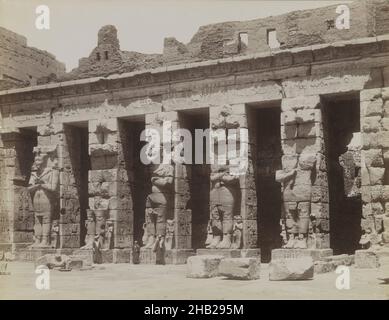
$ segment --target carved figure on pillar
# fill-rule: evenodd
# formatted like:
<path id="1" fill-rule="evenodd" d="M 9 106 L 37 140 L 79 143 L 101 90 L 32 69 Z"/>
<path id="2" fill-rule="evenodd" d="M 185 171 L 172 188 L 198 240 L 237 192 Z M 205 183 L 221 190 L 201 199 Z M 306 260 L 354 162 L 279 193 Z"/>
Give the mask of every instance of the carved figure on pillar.
<path id="1" fill-rule="evenodd" d="M 234 249 L 241 249 L 241 248 L 243 244 L 242 238 L 243 234 L 242 232 L 243 228 L 243 220 L 241 216 L 239 215 L 235 216 L 234 217 L 233 235 L 232 240 L 232 246 L 230 246 Z"/>
<path id="2" fill-rule="evenodd" d="M 310 224 L 314 222 L 315 217 L 311 215 L 311 203 L 312 181 L 312 176 L 315 169 L 316 161 L 316 154 L 303 154 L 299 156 L 298 163 L 298 167 L 291 170 L 278 170 L 276 174 L 276 180 L 282 184 L 284 197 L 291 201 L 284 202 L 282 213 L 281 224 L 285 224 L 282 228 L 284 233 L 286 232 L 287 239 L 282 240 L 284 243 L 283 248 L 295 248 L 304 249 L 308 248 L 308 238 L 310 233 L 315 231 L 311 228 L 310 230 Z M 294 183 L 297 181 L 303 181 L 303 183 L 298 184 Z M 285 237 L 285 234 L 281 235 L 281 237 Z"/>
<path id="3" fill-rule="evenodd" d="M 85 246 L 81 247 L 86 249 L 89 248 L 89 249 L 93 248 L 94 236 L 95 238 L 96 231 L 96 227 L 95 216 L 93 210 L 89 209 L 87 209 L 87 218 L 85 221 L 85 225 L 87 232 L 86 231 L 85 242 Z"/>
<path id="4" fill-rule="evenodd" d="M 58 209 L 59 189 L 59 171 L 57 166 L 56 147 L 55 147 L 44 150 L 41 148 L 34 148 L 35 157 L 28 188 L 31 194 L 34 212 L 35 223 L 34 226 L 34 236 L 35 240 L 32 247 L 46 247 L 50 246 L 51 239 L 52 222 L 53 216 Z"/>
<path id="5" fill-rule="evenodd" d="M 232 244 L 233 225 L 234 223 L 233 215 L 236 203 L 237 193 L 239 190 L 239 177 L 231 174 L 230 175 L 228 166 L 221 166 L 217 172 L 211 174 L 212 190 L 211 188 L 210 197 L 212 206 L 211 217 L 211 225 L 213 234 L 213 238 L 211 242 L 206 248 L 214 248 L 227 249 L 231 248 Z"/>
<path id="6" fill-rule="evenodd" d="M 170 250 L 174 248 L 174 231 L 175 223 L 174 219 L 167 219 L 166 230 L 165 244 L 166 250 Z"/>
<path id="7" fill-rule="evenodd" d="M 166 233 L 166 222 L 168 209 L 171 201 L 170 196 L 173 185 L 174 167 L 169 164 L 159 164 L 152 174 L 151 182 L 152 182 L 152 192 L 147 196 L 146 203 L 145 218 L 146 224 L 147 242 L 143 247 L 152 249 L 156 241 L 156 236 L 161 235 L 165 237 Z"/>
<path id="8" fill-rule="evenodd" d="M 361 185 L 361 148 L 360 133 L 353 133 L 353 135 L 350 142 L 347 146 L 347 151 L 339 156 L 339 162 L 343 169 L 344 185 L 344 189 L 345 195 L 349 198 L 358 197 L 361 193 L 360 189 Z"/>
<path id="9" fill-rule="evenodd" d="M 58 220 L 54 220 L 56 221 L 53 221 L 51 235 L 51 244 L 52 248 L 56 248 L 56 249 L 60 247 L 59 227 L 59 225 Z"/>

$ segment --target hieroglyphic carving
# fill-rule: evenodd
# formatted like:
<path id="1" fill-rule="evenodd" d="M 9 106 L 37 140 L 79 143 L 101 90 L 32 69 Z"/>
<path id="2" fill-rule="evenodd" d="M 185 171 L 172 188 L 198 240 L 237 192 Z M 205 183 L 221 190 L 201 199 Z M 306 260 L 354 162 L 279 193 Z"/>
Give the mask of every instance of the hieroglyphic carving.
<path id="1" fill-rule="evenodd" d="M 153 172 L 151 177 L 152 187 L 151 193 L 147 196 L 146 203 L 146 215 L 147 241 L 144 247 L 147 248 L 153 248 L 157 235 L 166 235 L 166 222 L 168 209 L 171 204 L 171 197 L 174 174 L 174 167 L 169 164 L 159 164 Z"/>
<path id="2" fill-rule="evenodd" d="M 234 209 L 236 205 L 237 198 L 237 194 L 239 191 L 239 177 L 231 174 L 230 175 L 228 166 L 220 166 L 218 171 L 211 174 L 211 178 L 212 188 L 210 193 L 211 209 L 211 220 L 210 225 L 213 233 L 212 241 L 205 247 L 210 248 L 220 248 L 227 249 L 233 246 L 232 240 L 234 220 Z"/>

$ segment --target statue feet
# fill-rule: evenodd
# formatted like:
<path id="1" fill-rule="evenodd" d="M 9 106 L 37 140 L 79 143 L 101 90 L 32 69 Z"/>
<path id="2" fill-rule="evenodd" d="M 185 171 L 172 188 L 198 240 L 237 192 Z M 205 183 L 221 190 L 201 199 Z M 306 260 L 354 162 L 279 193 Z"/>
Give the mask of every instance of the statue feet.
<path id="1" fill-rule="evenodd" d="M 231 249 L 240 249 L 241 245 L 241 243 L 239 242 L 233 242 L 231 245 Z"/>
<path id="2" fill-rule="evenodd" d="M 211 244 L 213 239 L 213 235 L 211 234 L 207 234 L 207 238 L 205 242 L 205 245 L 206 247 Z"/>
<path id="3" fill-rule="evenodd" d="M 231 235 L 229 234 L 225 234 L 223 237 L 223 239 L 217 246 L 218 249 L 227 249 L 231 248 Z"/>
<path id="4" fill-rule="evenodd" d="M 284 246 L 284 248 L 293 248 L 295 247 L 296 239 L 295 240 L 292 236 L 291 239 L 290 237 L 288 241 Z"/>
<path id="5" fill-rule="evenodd" d="M 145 246 L 143 246 L 143 248 L 148 249 L 152 249 L 155 243 L 156 239 L 154 235 L 152 235 L 148 237 L 148 240 Z"/>
<path id="6" fill-rule="evenodd" d="M 307 240 L 305 239 L 300 239 L 296 240 L 296 242 L 294 248 L 303 249 L 307 249 Z"/>
<path id="7" fill-rule="evenodd" d="M 218 245 L 221 241 L 221 236 L 213 236 L 211 243 L 207 246 L 205 247 L 208 249 L 213 249 L 217 248 Z"/>

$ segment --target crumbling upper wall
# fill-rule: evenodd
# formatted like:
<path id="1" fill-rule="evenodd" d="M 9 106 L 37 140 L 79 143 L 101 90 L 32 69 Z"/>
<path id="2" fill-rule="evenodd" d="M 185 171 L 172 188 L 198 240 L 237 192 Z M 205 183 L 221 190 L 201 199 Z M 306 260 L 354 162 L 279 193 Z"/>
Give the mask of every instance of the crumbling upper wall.
<path id="1" fill-rule="evenodd" d="M 337 5 L 314 9 L 297 11 L 277 16 L 245 21 L 226 22 L 201 26 L 189 43 L 185 44 L 178 41 L 174 37 L 165 38 L 163 54 L 146 54 L 121 50 L 116 28 L 112 25 L 104 26 L 99 30 L 97 45 L 88 57 L 79 59 L 79 66 L 68 73 L 63 74 L 63 68 L 51 71 L 56 62 L 54 57 L 40 50 L 26 47 L 26 39 L 11 32 L 12 36 L 7 41 L 1 40 L 6 46 L 9 42 L 19 44 L 23 50 L 15 50 L 16 54 L 12 55 L 10 48 L 2 61 L 8 65 L 4 67 L 8 72 L 1 72 L 14 82 L 6 81 L 16 86 L 36 84 L 33 80 L 35 75 L 44 76 L 36 83 L 41 84 L 49 82 L 62 81 L 100 76 L 105 76 L 165 66 L 217 59 L 239 55 L 251 54 L 261 52 L 269 52 L 273 50 L 293 48 L 375 36 L 389 33 L 389 0 L 362 0 L 347 4 L 350 10 L 350 28 L 340 30 L 335 27 L 336 18 L 340 15 L 336 12 Z M 22 53 L 26 48 L 35 52 L 30 60 Z M 276 46 L 269 45 L 269 34 L 274 31 Z M 46 58 L 42 59 L 34 57 L 38 53 L 44 54 Z M 2 46 L 0 41 L 0 53 L 2 53 Z"/>
<path id="2" fill-rule="evenodd" d="M 158 54 L 144 54 L 136 52 L 121 51 L 119 41 L 117 35 L 117 29 L 112 25 L 107 25 L 99 29 L 97 45 L 88 57 L 79 59 L 79 66 L 61 78 L 61 80 L 67 80 L 85 78 L 99 76 L 107 76 L 108 74 L 130 72 L 136 70 L 154 68 L 162 65 L 162 55 Z"/>
<path id="3" fill-rule="evenodd" d="M 53 79 L 64 74 L 65 72 L 65 65 L 62 63 L 57 61 L 54 55 L 42 50 L 27 46 L 27 42 L 26 38 L 11 31 L 4 28 L 0 27 L 0 90 L 5 90 L 11 88 L 39 84 L 39 79 L 43 77 L 50 77 Z"/>
<path id="4" fill-rule="evenodd" d="M 283 15 L 239 22 L 229 22 L 213 24 L 200 27 L 198 31 L 186 46 L 173 38 L 168 42 L 165 41 L 164 60 L 166 64 L 182 63 L 188 61 L 198 61 L 221 58 L 236 55 L 267 51 L 271 50 L 268 37 L 269 31 L 275 30 L 280 49 L 309 46 L 315 44 L 328 43 L 385 34 L 389 32 L 389 21 L 388 16 L 389 2 L 385 0 L 367 0 L 363 1 L 356 1 L 347 5 L 350 10 L 350 29 L 336 29 L 335 22 L 339 15 L 336 11 L 337 5 L 307 10 L 294 11 Z M 247 34 L 248 40 L 247 46 L 239 40 L 241 34 Z M 176 51 L 186 52 L 180 57 Z M 176 50 L 173 48 L 181 48 Z"/>

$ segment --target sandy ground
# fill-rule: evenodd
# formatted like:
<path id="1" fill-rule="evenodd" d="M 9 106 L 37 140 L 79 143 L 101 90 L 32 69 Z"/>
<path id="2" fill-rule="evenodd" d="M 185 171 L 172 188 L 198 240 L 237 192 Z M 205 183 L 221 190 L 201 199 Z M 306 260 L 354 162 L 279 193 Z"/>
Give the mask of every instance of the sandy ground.
<path id="1" fill-rule="evenodd" d="M 168 265 L 164 266 L 148 265 L 112 264 L 94 266 L 93 270 L 62 272 L 55 270 L 50 272 L 50 290 L 37 290 L 35 284 L 37 275 L 32 263 L 11 262 L 8 267 L 12 275 L 0 275 L 0 299 L 389 299 L 389 284 L 384 284 L 378 279 L 384 272 L 389 273 L 389 264 L 377 269 L 362 269 L 350 268 L 350 280 L 351 288 L 347 290 L 340 290 L 336 289 L 335 283 L 338 276 L 335 272 L 316 275 L 313 280 L 301 281 L 268 281 L 268 264 L 261 264 L 261 279 L 252 281 L 227 280 L 221 277 L 208 279 L 190 279 L 185 277 L 185 265 Z"/>

